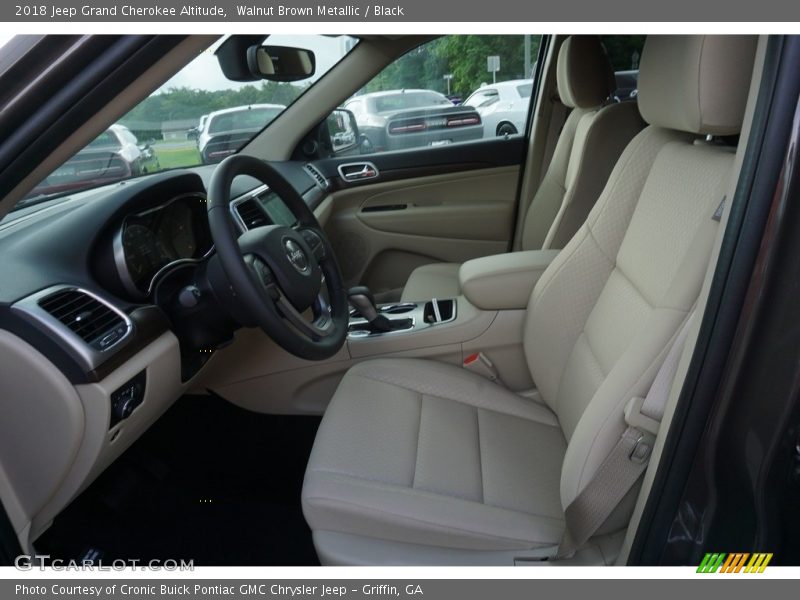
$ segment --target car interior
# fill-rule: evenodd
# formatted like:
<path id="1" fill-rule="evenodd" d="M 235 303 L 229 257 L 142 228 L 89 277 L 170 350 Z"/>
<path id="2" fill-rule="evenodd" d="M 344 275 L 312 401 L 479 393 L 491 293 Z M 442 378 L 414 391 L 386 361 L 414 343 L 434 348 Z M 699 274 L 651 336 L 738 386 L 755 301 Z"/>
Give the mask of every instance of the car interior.
<path id="1" fill-rule="evenodd" d="M 218 36 L 177 36 L 118 83 L 87 92 L 102 108 L 83 112 L 40 160 L 27 164 L 0 203 L 0 382 L 0 497 L 23 550 L 65 559 L 186 557 L 206 565 L 625 565 L 645 507 L 701 324 L 757 108 L 769 40 L 768 36 L 650 35 L 645 39 L 632 102 L 615 99 L 615 70 L 600 36 L 547 35 L 540 41 L 526 131 L 474 141 L 385 152 L 325 153 L 330 115 L 390 64 L 433 38 L 413 35 L 357 36 L 355 45 L 237 152 L 216 165 L 171 169 L 11 209 L 44 178 L 214 43 Z M 168 240 L 178 259 L 158 260 L 151 255 L 152 236 Z"/>

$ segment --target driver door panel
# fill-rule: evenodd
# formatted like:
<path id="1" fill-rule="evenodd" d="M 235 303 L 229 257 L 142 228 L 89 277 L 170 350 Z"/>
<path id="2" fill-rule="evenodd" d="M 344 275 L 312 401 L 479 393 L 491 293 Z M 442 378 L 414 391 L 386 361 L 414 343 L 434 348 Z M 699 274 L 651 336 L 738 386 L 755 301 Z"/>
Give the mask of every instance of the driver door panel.
<path id="1" fill-rule="evenodd" d="M 508 250 L 513 232 L 524 138 L 514 136 L 449 147 L 369 155 L 361 157 L 376 167 L 378 175 L 368 181 L 351 183 L 342 180 L 337 173 L 339 164 L 353 163 L 353 158 L 326 161 L 325 170 L 334 174 L 334 190 L 331 195 L 331 211 L 325 227 L 337 255 L 346 285 L 368 285 L 380 301 L 396 300 L 411 272 L 418 266 L 438 262 L 459 262 Z"/>

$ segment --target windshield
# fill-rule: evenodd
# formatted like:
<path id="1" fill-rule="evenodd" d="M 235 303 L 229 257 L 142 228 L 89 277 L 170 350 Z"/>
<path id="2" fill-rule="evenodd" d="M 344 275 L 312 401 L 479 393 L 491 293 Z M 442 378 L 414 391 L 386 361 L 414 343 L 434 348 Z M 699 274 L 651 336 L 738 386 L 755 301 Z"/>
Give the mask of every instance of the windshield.
<path id="1" fill-rule="evenodd" d="M 347 36 L 293 35 L 269 35 L 266 44 L 304 48 L 315 52 L 316 66 L 314 75 L 306 80 L 291 83 L 266 81 L 238 82 L 225 78 L 214 52 L 224 42 L 224 38 L 202 53 L 162 86 L 41 181 L 27 196 L 17 203 L 17 208 L 64 195 L 161 171 L 216 163 L 238 151 L 299 97 L 302 93 L 336 64 L 356 45 L 357 40 Z"/>

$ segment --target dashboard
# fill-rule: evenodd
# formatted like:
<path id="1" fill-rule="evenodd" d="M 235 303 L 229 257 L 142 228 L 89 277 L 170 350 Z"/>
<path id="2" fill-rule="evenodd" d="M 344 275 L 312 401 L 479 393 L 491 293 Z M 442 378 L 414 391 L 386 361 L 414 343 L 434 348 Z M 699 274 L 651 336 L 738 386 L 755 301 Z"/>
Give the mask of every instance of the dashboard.
<path id="1" fill-rule="evenodd" d="M 76 194 L 46 204 L 29 207 L 11 214 L 0 223 L 0 247 L 4 254 L 0 266 L 0 326 L 32 344 L 74 384 L 101 380 L 166 331 L 175 328 L 168 311 L 157 305 L 156 290 L 166 293 L 198 270 L 217 265 L 208 224 L 206 194 L 214 166 L 169 171 Z M 97 351 L 91 347 L 95 336 L 87 342 L 35 307 L 35 314 L 21 309 L 38 302 L 38 296 L 57 287 L 85 291 L 114 313 L 131 322 L 129 328 Z M 232 221 L 243 229 L 270 223 L 292 225 L 295 219 L 281 199 L 258 180 L 242 176 L 231 182 Z M 311 178 L 301 164 L 289 162 L 277 165 L 289 182 L 313 209 L 327 192 Z"/>
<path id="2" fill-rule="evenodd" d="M 213 246 L 206 213 L 206 196 L 201 193 L 190 193 L 178 196 L 157 207 L 125 217 L 114 243 L 115 262 L 121 279 L 127 291 L 135 295 L 148 295 L 159 273 L 178 261 L 200 260 L 211 252 Z"/>

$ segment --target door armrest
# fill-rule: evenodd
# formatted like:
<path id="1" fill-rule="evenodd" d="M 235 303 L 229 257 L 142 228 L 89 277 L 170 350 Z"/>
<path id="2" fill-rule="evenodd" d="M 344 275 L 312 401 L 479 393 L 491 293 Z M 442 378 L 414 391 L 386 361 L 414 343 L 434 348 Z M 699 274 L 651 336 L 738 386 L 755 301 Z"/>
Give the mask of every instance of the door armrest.
<path id="1" fill-rule="evenodd" d="M 527 307 L 534 286 L 547 267 L 558 254 L 559 250 L 535 250 L 509 253 L 484 257 L 467 261 L 459 268 L 459 280 L 462 293 L 472 304 L 484 310 L 523 309 Z"/>

